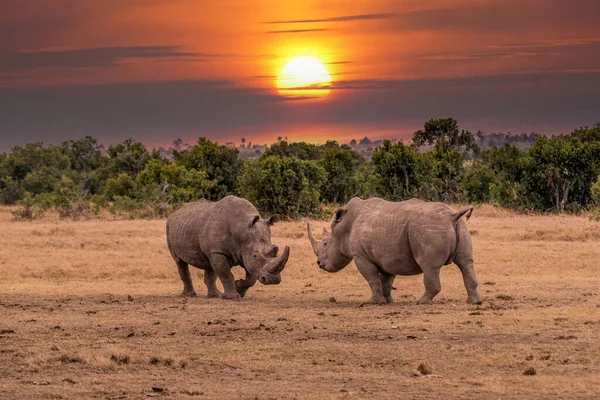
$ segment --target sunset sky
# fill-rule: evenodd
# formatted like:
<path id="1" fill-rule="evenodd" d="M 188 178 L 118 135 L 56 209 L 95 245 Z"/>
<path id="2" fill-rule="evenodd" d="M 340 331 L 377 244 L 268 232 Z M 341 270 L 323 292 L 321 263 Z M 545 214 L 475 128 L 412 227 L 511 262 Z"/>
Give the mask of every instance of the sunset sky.
<path id="1" fill-rule="evenodd" d="M 461 127 L 475 131 L 561 133 L 600 121 L 600 5 L 598 0 L 258 0 L 0 0 L 0 151 L 8 151 L 12 146 L 34 141 L 53 144 L 91 134 L 107 145 L 131 137 L 151 146 L 169 146 L 176 137 L 192 143 L 201 135 L 222 143 L 243 137 L 258 143 L 274 142 L 278 136 L 317 142 L 333 139 L 344 141 L 354 138 L 407 138 L 429 118 L 455 117 Z M 298 56 L 316 57 L 332 77 L 328 96 L 317 99 L 281 96 L 276 86 L 278 76 L 287 61 Z"/>

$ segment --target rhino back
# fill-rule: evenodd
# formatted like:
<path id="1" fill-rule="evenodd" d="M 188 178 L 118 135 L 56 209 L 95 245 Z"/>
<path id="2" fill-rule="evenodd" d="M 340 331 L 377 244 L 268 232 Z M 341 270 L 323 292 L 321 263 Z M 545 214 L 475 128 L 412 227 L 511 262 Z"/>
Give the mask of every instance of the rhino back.
<path id="1" fill-rule="evenodd" d="M 182 260 L 189 264 L 200 268 L 209 264 L 208 256 L 212 253 L 223 253 L 233 257 L 234 253 L 239 250 L 239 246 L 245 224 L 255 215 L 259 215 L 254 206 L 246 200 L 232 196 L 228 196 L 219 201 L 215 202 L 203 200 L 188 204 L 171 215 L 167 222 L 167 239 L 169 250 L 175 260 Z"/>
<path id="2" fill-rule="evenodd" d="M 401 275 L 412 275 L 421 273 L 420 262 L 421 255 L 426 247 L 428 253 L 447 253 L 448 244 L 443 240 L 454 240 L 452 225 L 448 223 L 451 217 L 452 209 L 441 203 L 431 203 L 416 199 L 399 202 L 390 202 L 380 199 L 370 199 L 356 205 L 355 218 L 350 236 L 350 245 L 354 256 L 362 255 L 389 273 Z"/>

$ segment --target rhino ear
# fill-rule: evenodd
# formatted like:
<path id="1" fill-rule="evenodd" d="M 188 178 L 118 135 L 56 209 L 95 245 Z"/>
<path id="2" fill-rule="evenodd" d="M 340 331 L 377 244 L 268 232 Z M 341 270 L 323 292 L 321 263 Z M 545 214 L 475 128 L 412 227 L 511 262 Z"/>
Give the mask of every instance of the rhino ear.
<path id="1" fill-rule="evenodd" d="M 275 214 L 271 216 L 270 217 L 267 221 L 268 225 L 272 226 L 273 225 L 281 220 L 280 215 L 276 214 Z"/>
<path id="2" fill-rule="evenodd" d="M 258 215 L 256 215 L 249 223 L 248 221 L 247 227 L 250 228 L 260 220 L 260 216 Z"/>
<path id="3" fill-rule="evenodd" d="M 335 216 L 335 220 L 333 220 L 337 223 L 340 222 L 340 221 L 345 214 L 346 214 L 347 210 L 345 209 L 338 209 L 336 212 Z"/>
<path id="4" fill-rule="evenodd" d="M 335 226 L 339 223 L 345 214 L 346 214 L 347 210 L 342 208 L 343 209 L 338 209 L 335 214 L 335 216 L 331 224 L 331 226 L 332 230 L 333 230 Z"/>

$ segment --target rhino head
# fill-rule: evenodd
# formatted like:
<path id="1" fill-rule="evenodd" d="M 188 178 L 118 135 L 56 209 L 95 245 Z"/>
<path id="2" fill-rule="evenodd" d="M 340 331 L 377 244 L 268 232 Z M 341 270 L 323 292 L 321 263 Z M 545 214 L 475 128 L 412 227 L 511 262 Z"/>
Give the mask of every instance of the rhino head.
<path id="1" fill-rule="evenodd" d="M 331 233 L 328 232 L 327 229 L 323 228 L 323 235 L 321 241 L 316 240 L 313 235 L 309 223 L 307 223 L 307 230 L 309 239 L 313 250 L 317 258 L 317 265 L 323 270 L 330 272 L 337 272 L 346 267 L 351 262 L 352 258 L 344 255 L 344 244 L 347 237 L 348 233 L 341 229 L 339 225 L 347 210 L 343 209 L 338 209 L 331 224 Z"/>
<path id="2" fill-rule="evenodd" d="M 278 246 L 271 244 L 271 235 L 270 228 L 275 222 L 279 221 L 279 215 L 274 215 L 265 220 L 256 215 L 247 224 L 246 246 L 244 246 L 242 257 L 247 273 L 246 279 L 236 283 L 239 292 L 241 293 L 254 284 L 257 280 L 261 283 L 266 285 L 271 284 L 278 284 L 282 281 L 280 274 L 284 268 L 289 257 L 290 248 L 286 246 L 282 254 L 278 257 Z"/>

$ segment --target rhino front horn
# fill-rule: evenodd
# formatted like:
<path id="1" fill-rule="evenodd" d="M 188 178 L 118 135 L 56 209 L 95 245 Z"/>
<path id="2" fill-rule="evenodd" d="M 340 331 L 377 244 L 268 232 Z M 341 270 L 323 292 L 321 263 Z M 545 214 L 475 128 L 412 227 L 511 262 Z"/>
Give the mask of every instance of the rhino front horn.
<path id="1" fill-rule="evenodd" d="M 279 274 L 284 268 L 288 260 L 290 251 L 289 246 L 285 246 L 283 253 L 279 257 L 272 259 L 266 267 L 267 271 L 272 274 Z"/>
<path id="2" fill-rule="evenodd" d="M 310 225 L 307 221 L 307 228 L 308 236 L 312 246 L 313 252 L 318 256 L 317 252 L 317 248 L 319 244 L 319 243 L 314 237 L 312 234 L 310 226 Z"/>

